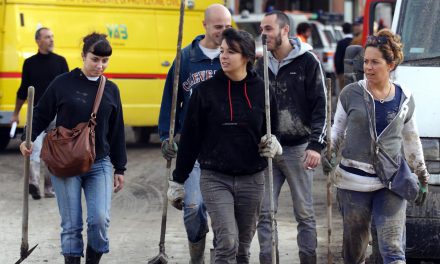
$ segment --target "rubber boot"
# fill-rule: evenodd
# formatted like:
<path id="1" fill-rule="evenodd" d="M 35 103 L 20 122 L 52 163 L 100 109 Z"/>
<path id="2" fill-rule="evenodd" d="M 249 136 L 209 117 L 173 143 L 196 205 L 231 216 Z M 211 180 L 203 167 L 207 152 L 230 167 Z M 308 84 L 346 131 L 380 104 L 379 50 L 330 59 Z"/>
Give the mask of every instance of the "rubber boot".
<path id="1" fill-rule="evenodd" d="M 99 253 L 95 251 L 88 245 L 87 247 L 86 256 L 86 264 L 99 264 L 100 260 L 102 256 L 102 253 Z"/>
<path id="2" fill-rule="evenodd" d="M 80 264 L 81 257 L 69 256 L 64 256 L 65 264 Z"/>
<path id="3" fill-rule="evenodd" d="M 205 246 L 206 236 L 199 241 L 195 243 L 188 241 L 189 246 L 190 260 L 189 264 L 204 264 L 204 256 Z"/>
<path id="4" fill-rule="evenodd" d="M 316 264 L 317 262 L 316 253 L 315 255 L 311 255 L 311 256 L 305 254 L 301 252 L 299 252 L 300 264 Z"/>

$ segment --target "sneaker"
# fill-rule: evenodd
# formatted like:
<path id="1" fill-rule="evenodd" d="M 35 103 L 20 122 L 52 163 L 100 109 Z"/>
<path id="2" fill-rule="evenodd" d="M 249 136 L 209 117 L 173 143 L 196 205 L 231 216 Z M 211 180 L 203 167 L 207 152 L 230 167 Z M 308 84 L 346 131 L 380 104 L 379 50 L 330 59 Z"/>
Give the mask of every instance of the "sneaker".
<path id="1" fill-rule="evenodd" d="M 29 193 L 32 197 L 34 200 L 38 200 L 42 198 L 41 197 L 40 191 L 38 187 L 32 184 L 29 184 Z"/>

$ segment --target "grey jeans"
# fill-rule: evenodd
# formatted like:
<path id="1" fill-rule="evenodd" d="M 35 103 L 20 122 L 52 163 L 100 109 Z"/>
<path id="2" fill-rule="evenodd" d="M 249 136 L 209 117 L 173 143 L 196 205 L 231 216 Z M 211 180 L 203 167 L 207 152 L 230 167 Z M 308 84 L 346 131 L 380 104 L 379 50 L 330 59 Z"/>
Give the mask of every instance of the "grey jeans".
<path id="1" fill-rule="evenodd" d="M 264 192 L 264 171 L 252 175 L 232 176 L 213 171 L 201 169 L 200 185 L 202 196 L 211 220 L 212 229 L 216 238 L 215 257 L 215 264 L 222 264 L 249 263 L 250 255 L 250 246 L 256 230 L 256 225 Z"/>
<path id="2" fill-rule="evenodd" d="M 283 155 L 279 156 L 274 159 L 273 180 L 275 213 L 277 212 L 278 204 L 278 199 L 282 186 L 286 180 L 289 185 L 293 204 L 293 213 L 298 224 L 297 228 L 298 232 L 297 237 L 298 248 L 300 253 L 306 256 L 312 256 L 316 254 L 317 241 L 316 224 L 314 216 L 313 199 L 312 194 L 313 174 L 313 170 L 305 170 L 303 166 L 306 144 L 289 147 L 283 147 Z M 272 263 L 271 250 L 271 231 L 269 190 L 266 189 L 257 228 L 260 247 L 260 263 Z M 276 240 L 278 245 L 277 230 L 276 232 Z M 266 182 L 266 187 L 270 186 Z"/>

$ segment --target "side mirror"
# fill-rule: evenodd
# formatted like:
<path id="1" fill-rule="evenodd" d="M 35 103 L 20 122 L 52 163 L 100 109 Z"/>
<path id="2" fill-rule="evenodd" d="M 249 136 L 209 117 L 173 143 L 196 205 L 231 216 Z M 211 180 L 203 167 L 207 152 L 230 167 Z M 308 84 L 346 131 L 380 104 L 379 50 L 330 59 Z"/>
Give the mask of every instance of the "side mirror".
<path id="1" fill-rule="evenodd" d="M 362 80 L 364 77 L 363 64 L 363 50 L 362 46 L 358 45 L 351 45 L 347 47 L 344 58 L 344 73 L 345 85 Z"/>

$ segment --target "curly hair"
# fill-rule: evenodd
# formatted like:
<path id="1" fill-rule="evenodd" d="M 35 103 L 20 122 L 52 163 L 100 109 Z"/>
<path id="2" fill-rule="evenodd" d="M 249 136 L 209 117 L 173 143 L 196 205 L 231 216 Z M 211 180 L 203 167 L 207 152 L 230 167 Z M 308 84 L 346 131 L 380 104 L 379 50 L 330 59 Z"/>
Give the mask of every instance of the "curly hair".
<path id="1" fill-rule="evenodd" d="M 379 49 L 382 54 L 383 58 L 385 59 L 388 64 L 394 63 L 395 65 L 394 69 L 402 62 L 404 57 L 403 52 L 403 45 L 401 39 L 399 35 L 395 34 L 388 29 L 383 29 L 379 31 L 372 37 L 371 36 L 367 38 L 366 48 L 369 47 L 374 47 Z"/>

